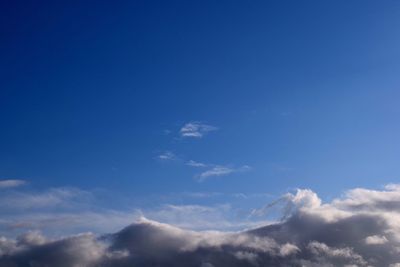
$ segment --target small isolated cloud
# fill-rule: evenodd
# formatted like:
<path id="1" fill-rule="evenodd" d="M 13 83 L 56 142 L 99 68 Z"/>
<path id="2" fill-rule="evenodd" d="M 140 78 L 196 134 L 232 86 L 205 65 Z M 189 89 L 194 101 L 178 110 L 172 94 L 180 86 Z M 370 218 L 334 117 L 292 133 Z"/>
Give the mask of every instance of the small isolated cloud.
<path id="1" fill-rule="evenodd" d="M 251 169 L 249 166 L 245 165 L 241 167 L 237 168 L 230 167 L 217 165 L 210 169 L 203 172 L 196 176 L 197 180 L 199 181 L 203 181 L 211 177 L 225 176 L 230 174 L 235 173 L 247 171 Z"/>
<path id="2" fill-rule="evenodd" d="M 165 152 L 157 156 L 158 159 L 161 160 L 175 160 L 177 158 L 175 154 L 169 151 L 165 151 Z"/>
<path id="3" fill-rule="evenodd" d="M 206 134 L 209 132 L 218 130 L 218 128 L 214 126 L 209 125 L 199 122 L 193 121 L 188 123 L 187 123 L 180 129 L 180 133 L 182 137 L 201 138 Z"/>
<path id="4" fill-rule="evenodd" d="M 190 160 L 185 164 L 192 167 L 207 167 L 207 164 L 199 162 L 197 162 L 193 160 Z"/>
<path id="5" fill-rule="evenodd" d="M 13 179 L 9 179 L 5 180 L 0 180 L 0 189 L 7 188 L 12 188 L 22 186 L 27 184 L 27 182 L 23 180 Z"/>

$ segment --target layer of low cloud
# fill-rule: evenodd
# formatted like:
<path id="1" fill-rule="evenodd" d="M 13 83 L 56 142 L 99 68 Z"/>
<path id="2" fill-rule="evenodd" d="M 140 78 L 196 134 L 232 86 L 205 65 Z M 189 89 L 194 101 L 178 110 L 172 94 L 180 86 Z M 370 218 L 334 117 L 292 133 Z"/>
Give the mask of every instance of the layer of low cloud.
<path id="1" fill-rule="evenodd" d="M 113 234 L 97 235 L 88 233 L 57 239 L 49 239 L 36 232 L 29 232 L 14 239 L 0 238 L 0 267 L 39 266 L 66 267 L 77 266 L 93 267 L 162 266 L 192 267 L 279 266 L 285 267 L 294 266 L 313 267 L 322 266 L 395 267 L 400 265 L 400 186 L 389 186 L 382 190 L 355 189 L 347 192 L 345 196 L 328 203 L 323 203 L 316 193 L 309 190 L 299 190 L 294 194 L 287 194 L 282 199 L 290 213 L 283 221 L 262 227 L 240 232 L 192 231 L 142 218 L 133 224 Z M 201 207 L 184 207 L 195 211 Z M 180 209 L 182 207 L 170 207 Z"/>
<path id="2" fill-rule="evenodd" d="M 218 128 L 214 126 L 195 121 L 193 121 L 185 124 L 180 130 L 180 134 L 182 137 L 191 138 L 201 138 L 208 133 L 214 131 L 218 130 Z"/>
<path id="3" fill-rule="evenodd" d="M 22 186 L 27 184 L 28 183 L 24 180 L 14 179 L 8 179 L 4 180 L 0 180 L 0 189 L 9 188 L 13 188 Z"/>

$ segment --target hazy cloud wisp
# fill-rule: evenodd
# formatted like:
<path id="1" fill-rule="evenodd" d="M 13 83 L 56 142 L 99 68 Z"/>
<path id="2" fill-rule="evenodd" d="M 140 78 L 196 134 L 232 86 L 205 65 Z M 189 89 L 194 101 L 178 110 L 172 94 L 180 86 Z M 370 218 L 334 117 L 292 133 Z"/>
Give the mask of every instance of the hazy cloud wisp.
<path id="1" fill-rule="evenodd" d="M 210 169 L 203 172 L 196 176 L 194 177 L 200 182 L 201 182 L 211 177 L 215 177 L 224 176 L 234 173 L 242 172 L 247 171 L 251 169 L 251 167 L 247 165 L 242 166 L 238 168 L 231 167 L 227 166 L 215 165 Z"/>
<path id="2" fill-rule="evenodd" d="M 0 180 L 0 189 L 9 188 L 13 188 L 25 185 L 28 183 L 24 180 L 16 179 L 7 179 L 5 180 Z"/>
<path id="3" fill-rule="evenodd" d="M 180 134 L 182 137 L 195 138 L 201 138 L 206 134 L 210 132 L 218 130 L 218 128 L 214 126 L 195 121 L 191 121 L 193 122 L 186 123 L 180 130 Z"/>

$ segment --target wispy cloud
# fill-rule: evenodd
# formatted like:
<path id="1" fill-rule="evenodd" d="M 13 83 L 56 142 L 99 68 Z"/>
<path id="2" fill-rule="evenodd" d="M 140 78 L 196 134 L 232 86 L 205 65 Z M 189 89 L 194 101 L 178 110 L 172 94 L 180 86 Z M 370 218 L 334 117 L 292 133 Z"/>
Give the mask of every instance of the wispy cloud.
<path id="1" fill-rule="evenodd" d="M 230 174 L 234 172 L 234 169 L 229 167 L 221 166 L 216 166 L 211 169 L 206 171 L 205 171 L 198 175 L 198 180 L 201 181 L 205 180 L 207 178 L 214 176 L 222 176 Z"/>
<path id="2" fill-rule="evenodd" d="M 2 194 L 0 197 L 0 209 L 9 209 L 13 210 L 18 209 L 31 210 L 45 208 L 51 208 L 63 206 L 64 207 L 70 207 L 80 205 L 84 202 L 81 201 L 87 202 L 91 197 L 91 193 L 86 191 L 81 190 L 76 188 L 53 188 L 45 191 L 39 192 L 31 192 L 19 191 L 11 192 L 7 194 Z"/>
<path id="3" fill-rule="evenodd" d="M 27 182 L 23 180 L 13 179 L 9 179 L 5 180 L 0 180 L 0 189 L 7 188 L 12 188 L 22 186 L 27 184 Z"/>
<path id="4" fill-rule="evenodd" d="M 245 216 L 237 216 L 238 212 L 245 212 L 239 206 L 243 204 L 245 200 L 242 193 L 230 194 L 215 192 L 184 192 L 162 195 L 146 196 L 146 201 L 138 197 L 132 197 L 120 196 L 114 192 L 105 193 L 101 190 L 88 191 L 77 188 L 60 187 L 37 191 L 23 188 L 10 191 L 4 191 L 0 196 L 0 235 L 13 236 L 28 230 L 40 230 L 51 235 L 57 235 L 61 231 L 63 235 L 89 231 L 96 232 L 105 232 L 112 231 L 125 226 L 142 216 L 190 229 L 213 229 L 236 230 L 255 226 L 266 222 L 263 218 L 256 218 Z M 121 198 L 130 203 L 141 203 L 140 206 L 121 205 Z M 240 204 L 231 201 L 239 198 Z"/>
<path id="5" fill-rule="evenodd" d="M 193 205 L 164 205 L 156 209 L 146 210 L 141 210 L 142 214 L 147 218 L 154 220 L 170 223 L 186 228 L 197 229 L 212 229 L 211 221 L 215 228 L 216 224 L 221 224 L 225 226 L 226 220 L 224 217 L 230 208 L 229 206 L 217 206 L 213 207 L 209 206 Z"/>
<path id="6" fill-rule="evenodd" d="M 84 231 L 108 231 L 111 229 L 116 229 L 132 222 L 137 216 L 133 209 L 129 210 L 117 210 L 98 205 L 100 200 L 94 192 L 82 190 L 77 188 L 60 187 L 37 191 L 21 189 L 16 189 L 12 191 L 6 191 L 0 194 L 0 214 L 2 214 L 0 221 L 0 235 L 12 235 L 21 231 L 36 229 L 48 232 L 57 232 L 57 228 L 62 228 L 64 233 L 74 233 Z"/>
<path id="7" fill-rule="evenodd" d="M 189 160 L 186 164 L 187 166 L 196 167 L 207 167 L 208 165 L 204 163 L 198 162 L 193 160 Z"/>
<path id="8" fill-rule="evenodd" d="M 179 205 L 167 204 L 154 209 L 140 210 L 140 211 L 143 216 L 152 220 L 160 221 L 188 229 L 205 230 L 236 230 L 268 224 L 266 220 L 254 221 L 256 220 L 250 220 L 246 217 L 237 217 L 237 210 L 228 204 L 208 205 Z"/>
<path id="9" fill-rule="evenodd" d="M 194 121 L 187 123 L 180 129 L 180 133 L 182 137 L 197 138 L 201 138 L 206 134 L 209 132 L 218 130 L 218 128 L 210 125 L 195 121 Z"/>
<path id="10" fill-rule="evenodd" d="M 166 151 L 161 154 L 157 156 L 157 159 L 162 160 L 166 160 L 164 161 L 171 160 L 176 160 L 177 158 L 177 157 L 173 152 L 169 151 Z"/>
<path id="11" fill-rule="evenodd" d="M 226 176 L 235 173 L 247 171 L 251 170 L 251 167 L 247 165 L 244 165 L 240 167 L 235 167 L 230 165 L 226 165 L 208 164 L 192 160 L 186 161 L 186 165 L 192 167 L 197 168 L 201 168 L 205 169 L 204 171 L 200 173 L 195 175 L 195 179 L 200 182 L 201 182 L 211 177 Z"/>
<path id="12" fill-rule="evenodd" d="M 70 211 L 63 209 L 57 212 L 51 212 L 47 211 L 23 213 L 21 214 L 9 215 L 0 221 L 0 236 L 19 233 L 27 230 L 38 229 L 53 235 L 59 233 L 59 229 L 62 229 L 63 234 L 71 234 L 90 231 L 93 232 L 102 232 L 113 231 L 130 224 L 139 218 L 140 214 L 136 211 L 122 211 L 110 209 L 105 209 L 93 211 L 88 209 L 84 210 Z"/>
<path id="13" fill-rule="evenodd" d="M 247 165 L 242 166 L 238 168 L 232 168 L 234 167 L 216 165 L 212 168 L 203 172 L 196 176 L 197 180 L 201 182 L 211 177 L 225 176 L 234 173 L 242 172 L 247 171 L 251 169 L 251 167 Z"/>

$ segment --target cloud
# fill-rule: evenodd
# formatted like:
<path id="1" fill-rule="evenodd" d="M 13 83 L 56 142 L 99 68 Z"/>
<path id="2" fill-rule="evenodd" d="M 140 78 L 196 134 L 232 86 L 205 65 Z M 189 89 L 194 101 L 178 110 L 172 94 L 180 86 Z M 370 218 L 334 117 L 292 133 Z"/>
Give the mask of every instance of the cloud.
<path id="1" fill-rule="evenodd" d="M 62 231 L 64 234 L 90 230 L 98 232 L 111 231 L 115 230 L 133 222 L 138 216 L 134 209 L 128 210 L 117 210 L 99 207 L 99 198 L 91 192 L 75 188 L 60 187 L 40 191 L 22 190 L 16 190 L 4 192 L 0 195 L 0 235 L 14 235 L 23 231 L 34 229 L 39 229 L 49 233 L 55 233 Z"/>
<path id="2" fill-rule="evenodd" d="M 190 160 L 185 164 L 192 167 L 207 167 L 208 165 L 204 163 L 193 161 L 195 160 Z"/>
<path id="3" fill-rule="evenodd" d="M 237 217 L 237 210 L 230 205 L 226 204 L 221 204 L 209 206 L 203 205 L 179 205 L 167 204 L 157 208 L 140 210 L 140 214 L 147 218 L 157 221 L 160 221 L 184 228 L 188 229 L 205 230 L 213 229 L 214 230 L 237 230 L 247 228 L 252 228 L 269 223 L 265 220 L 249 220 L 245 217 Z"/>
<path id="4" fill-rule="evenodd" d="M 0 208 L 5 209 L 35 209 L 49 207 L 56 207 L 82 203 L 82 200 L 86 200 L 91 197 L 91 193 L 75 188 L 53 188 L 48 190 L 40 192 L 26 192 L 14 191 L 0 196 Z"/>
<path id="5" fill-rule="evenodd" d="M 369 236 L 366 238 L 365 239 L 366 244 L 371 245 L 380 245 L 384 244 L 388 242 L 387 238 L 384 236 L 372 235 L 374 236 Z"/>
<path id="6" fill-rule="evenodd" d="M 27 184 L 27 182 L 23 180 L 13 179 L 9 179 L 5 180 L 0 180 L 0 189 L 8 188 L 12 188 L 22 186 Z"/>
<path id="7" fill-rule="evenodd" d="M 92 231 L 97 233 L 115 231 L 133 222 L 142 215 L 151 219 L 169 223 L 191 229 L 204 230 L 208 229 L 231 230 L 236 230 L 258 226 L 267 223 L 264 218 L 250 218 L 237 216 L 238 213 L 247 213 L 238 206 L 243 205 L 251 195 L 246 195 L 238 193 L 204 192 L 188 192 L 172 193 L 165 195 L 147 195 L 143 197 L 124 197 L 112 192 L 105 192 L 101 190 L 87 191 L 76 188 L 51 188 L 46 190 L 34 191 L 28 188 L 22 188 L 18 190 L 4 191 L 0 196 L 0 235 L 14 236 L 29 230 L 40 230 L 48 235 L 69 234 L 85 231 Z M 141 207 L 132 205 L 131 203 L 141 203 Z M 121 206 L 122 198 L 127 205 Z"/>
<path id="8" fill-rule="evenodd" d="M 210 169 L 203 172 L 196 176 L 196 179 L 199 181 L 203 181 L 211 177 L 225 176 L 234 173 L 247 171 L 251 169 L 249 166 L 245 165 L 238 168 L 232 168 L 232 167 L 216 165 Z"/>
<path id="9" fill-rule="evenodd" d="M 187 123 L 180 129 L 180 133 L 182 137 L 197 138 L 201 138 L 206 134 L 212 131 L 214 131 L 218 130 L 218 128 L 214 126 L 208 125 L 200 122 L 194 121 Z"/>
<path id="10" fill-rule="evenodd" d="M 341 198 L 325 203 L 311 190 L 300 190 L 283 196 L 291 214 L 279 222 L 258 228 L 237 232 L 205 231 L 185 230 L 175 226 L 143 218 L 117 232 L 98 236 L 89 233 L 54 239 L 49 239 L 36 232 L 31 232 L 13 239 L 0 238 L 0 267 L 39 266 L 65 267 L 75 266 L 98 267 L 158 266 L 195 267 L 209 266 L 230 267 L 270 266 L 285 267 L 293 266 L 314 267 L 320 266 L 329 267 L 341 266 L 346 267 L 354 266 L 363 267 L 400 267 L 400 206 L 398 200 L 400 196 L 400 187 L 387 187 L 382 190 L 355 189 L 349 191 Z M 170 209 L 177 210 L 183 216 L 192 213 L 208 211 L 206 207 L 192 206 L 171 206 Z"/>
<path id="11" fill-rule="evenodd" d="M 161 160 L 166 161 L 170 160 L 174 160 L 177 159 L 176 155 L 173 153 L 169 151 L 165 151 L 165 152 L 157 156 L 158 159 Z"/>
<path id="12" fill-rule="evenodd" d="M 63 210 L 59 212 L 37 212 L 18 215 L 4 216 L 0 224 L 0 233 L 5 234 L 12 234 L 19 233 L 31 229 L 38 229 L 52 234 L 52 235 L 61 233 L 66 234 L 70 234 L 85 231 L 101 232 L 114 231 L 131 223 L 139 217 L 139 213 L 136 211 L 122 211 L 106 209 L 97 211 L 83 210 L 71 212 Z"/>

